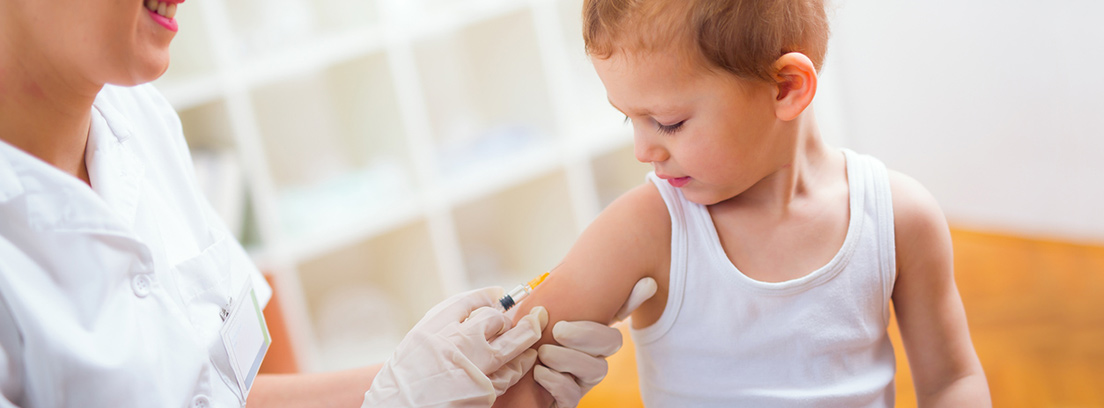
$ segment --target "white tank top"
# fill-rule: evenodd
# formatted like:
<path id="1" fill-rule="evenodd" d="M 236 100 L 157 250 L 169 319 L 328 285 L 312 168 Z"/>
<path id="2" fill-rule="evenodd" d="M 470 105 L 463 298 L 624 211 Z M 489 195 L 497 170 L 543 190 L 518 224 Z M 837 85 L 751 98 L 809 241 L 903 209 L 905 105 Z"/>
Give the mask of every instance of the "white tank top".
<path id="1" fill-rule="evenodd" d="M 801 278 L 775 283 L 753 280 L 738 270 L 724 252 L 707 207 L 687 201 L 679 190 L 650 173 L 647 177 L 658 187 L 670 213 L 672 224 L 669 300 L 659 321 L 644 329 L 631 331 L 636 347 L 642 397 L 647 407 L 889 407 L 894 405 L 895 356 L 887 332 L 890 299 L 896 274 L 893 214 L 888 176 L 885 166 L 875 158 L 844 150 L 849 188 L 850 221 L 843 246 L 828 264 Z"/>

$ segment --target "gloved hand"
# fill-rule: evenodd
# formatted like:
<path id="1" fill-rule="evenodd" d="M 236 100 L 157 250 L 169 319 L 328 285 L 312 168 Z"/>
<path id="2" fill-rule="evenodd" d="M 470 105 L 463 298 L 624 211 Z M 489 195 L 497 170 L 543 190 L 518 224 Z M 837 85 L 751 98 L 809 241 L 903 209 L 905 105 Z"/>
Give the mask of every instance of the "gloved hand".
<path id="1" fill-rule="evenodd" d="M 454 296 L 435 306 L 422 318 L 400 343 L 393 355 L 383 366 L 365 396 L 363 407 L 488 407 L 534 365 L 537 352 L 529 349 L 540 337 L 548 318 L 547 313 L 543 308 L 534 308 L 511 329 L 511 319 L 491 307 L 504 292 L 502 288 L 493 287 L 476 290 Z"/>
<path id="2" fill-rule="evenodd" d="M 534 379 L 551 394 L 555 401 L 554 408 L 567 408 L 576 407 L 583 396 L 604 378 L 609 368 L 605 358 L 615 353 L 622 345 L 622 338 L 619 330 L 600 323 L 589 321 L 560 321 L 553 328 L 553 337 L 559 345 L 550 344 L 542 345 L 539 349 L 539 358 L 541 363 L 534 368 Z M 637 282 L 628 299 L 615 316 L 615 322 L 626 318 L 643 303 L 654 295 L 657 289 L 656 281 L 649 277 Z"/>

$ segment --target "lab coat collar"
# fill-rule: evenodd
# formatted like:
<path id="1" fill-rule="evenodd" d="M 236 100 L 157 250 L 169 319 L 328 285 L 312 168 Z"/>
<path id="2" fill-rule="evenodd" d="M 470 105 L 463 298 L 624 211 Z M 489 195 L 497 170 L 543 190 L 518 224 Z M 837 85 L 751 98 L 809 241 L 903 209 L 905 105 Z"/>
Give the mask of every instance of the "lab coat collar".
<path id="1" fill-rule="evenodd" d="M 122 219 L 127 228 L 133 225 L 141 195 L 141 188 L 145 170 L 138 155 L 134 153 L 132 134 L 129 122 L 110 105 L 98 98 L 93 106 L 91 127 L 85 157 L 92 188 Z"/>
<path id="2" fill-rule="evenodd" d="M 106 92 L 100 92 L 97 96 L 93 104 L 93 112 L 99 112 L 106 123 L 108 131 L 99 133 L 99 136 L 109 135 L 119 143 L 125 143 L 132 137 L 131 125 L 125 116 L 118 112 L 107 99 Z"/>
<path id="3" fill-rule="evenodd" d="M 27 202 L 26 214 L 29 222 L 39 228 L 111 231 L 128 235 L 133 226 L 140 200 L 145 168 L 131 146 L 134 142 L 129 122 L 106 102 L 97 97 L 91 112 L 91 122 L 85 157 L 92 189 L 72 176 L 5 142 L 0 141 L 0 206 L 26 194 Z M 90 208 L 87 204 L 97 202 L 107 206 L 94 205 Z M 104 214 L 103 210 L 108 210 L 118 217 Z"/>
<path id="4" fill-rule="evenodd" d="M 0 139 L 0 205 L 1 205 L 23 194 L 24 190 L 23 186 L 8 157 L 9 153 L 17 149 Z"/>

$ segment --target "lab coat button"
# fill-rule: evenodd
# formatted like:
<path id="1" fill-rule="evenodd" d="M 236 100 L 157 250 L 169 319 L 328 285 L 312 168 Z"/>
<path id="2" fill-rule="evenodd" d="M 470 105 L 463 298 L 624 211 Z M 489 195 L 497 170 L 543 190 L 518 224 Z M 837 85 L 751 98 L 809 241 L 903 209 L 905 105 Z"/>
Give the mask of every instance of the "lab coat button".
<path id="1" fill-rule="evenodd" d="M 132 280 L 132 289 L 137 297 L 143 297 L 147 296 L 150 292 L 152 284 L 148 274 L 139 274 L 134 276 Z"/>
<path id="2" fill-rule="evenodd" d="M 193 398 L 192 403 L 192 408 L 210 408 L 210 402 L 208 398 L 204 395 L 198 395 Z"/>

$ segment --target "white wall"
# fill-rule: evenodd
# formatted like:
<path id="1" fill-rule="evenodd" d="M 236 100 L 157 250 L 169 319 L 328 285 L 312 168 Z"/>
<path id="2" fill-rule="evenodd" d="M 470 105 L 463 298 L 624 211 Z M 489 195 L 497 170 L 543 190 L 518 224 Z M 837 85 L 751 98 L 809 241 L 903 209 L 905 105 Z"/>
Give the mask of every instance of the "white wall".
<path id="1" fill-rule="evenodd" d="M 1097 0 L 1029 1 L 928 0 L 922 1 L 870 0 L 835 0 L 831 43 L 820 96 L 835 103 L 817 111 L 826 125 L 829 140 L 881 158 L 888 166 L 917 178 L 936 196 L 953 225 L 966 228 L 1104 243 L 1104 2 Z"/>

